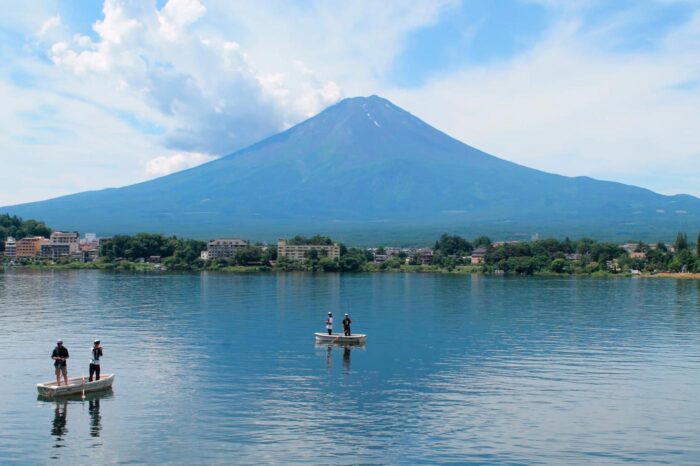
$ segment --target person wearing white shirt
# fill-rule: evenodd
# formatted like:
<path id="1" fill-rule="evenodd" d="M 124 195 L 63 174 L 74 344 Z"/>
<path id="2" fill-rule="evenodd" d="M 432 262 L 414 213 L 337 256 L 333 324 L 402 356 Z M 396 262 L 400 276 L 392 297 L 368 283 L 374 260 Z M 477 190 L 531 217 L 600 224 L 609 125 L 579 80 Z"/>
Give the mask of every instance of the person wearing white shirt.
<path id="1" fill-rule="evenodd" d="M 93 375 L 95 376 L 95 380 L 100 380 L 100 360 L 103 354 L 102 347 L 99 340 L 95 340 L 92 348 L 91 349 L 91 356 L 89 370 L 89 382 L 93 382 Z"/>

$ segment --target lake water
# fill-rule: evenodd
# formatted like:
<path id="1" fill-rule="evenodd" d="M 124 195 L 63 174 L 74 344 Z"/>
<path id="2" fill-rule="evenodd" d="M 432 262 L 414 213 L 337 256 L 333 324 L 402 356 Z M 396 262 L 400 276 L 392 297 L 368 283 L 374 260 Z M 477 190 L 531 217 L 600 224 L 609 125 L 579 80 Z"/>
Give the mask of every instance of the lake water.
<path id="1" fill-rule="evenodd" d="M 484 464 L 700 464 L 700 282 L 656 279 L 517 278 L 407 274 L 317 275 L 307 274 L 123 274 L 88 271 L 6 271 L 0 274 L 0 351 L 4 375 L 0 388 L 0 464 L 90 463 L 253 464 L 271 463 L 404 464 L 453 462 Z M 54 378 L 50 353 L 58 336 L 70 350 L 69 375 L 86 374 L 92 339 L 99 336 L 104 346 L 103 372 L 117 373 L 113 392 L 97 397 L 50 402 L 38 400 L 34 384 Z M 327 310 L 335 311 L 337 329 L 343 312 L 351 312 L 354 332 L 369 334 L 365 348 L 315 346 L 312 332 L 321 331 Z"/>

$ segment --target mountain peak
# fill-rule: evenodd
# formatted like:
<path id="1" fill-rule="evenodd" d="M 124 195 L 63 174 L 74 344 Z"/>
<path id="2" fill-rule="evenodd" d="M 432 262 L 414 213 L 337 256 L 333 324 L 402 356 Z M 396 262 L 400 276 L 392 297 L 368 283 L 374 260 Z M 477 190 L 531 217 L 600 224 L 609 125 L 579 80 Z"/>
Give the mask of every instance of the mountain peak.
<path id="1" fill-rule="evenodd" d="M 408 112 L 402 109 L 387 99 L 376 95 L 345 98 L 314 117 L 301 123 L 291 131 L 304 132 L 308 130 L 320 131 L 326 134 L 343 132 L 347 134 L 352 133 L 354 137 L 382 133 L 386 136 L 390 134 L 396 137 L 406 136 L 405 131 L 427 130 L 439 132 Z"/>
<path id="2" fill-rule="evenodd" d="M 382 109 L 389 109 L 401 112 L 406 112 L 387 99 L 376 95 L 371 95 L 369 96 L 361 96 L 351 97 L 343 99 L 327 110 L 335 109 L 338 110 L 350 111 L 355 110 L 363 110 L 368 111 Z"/>

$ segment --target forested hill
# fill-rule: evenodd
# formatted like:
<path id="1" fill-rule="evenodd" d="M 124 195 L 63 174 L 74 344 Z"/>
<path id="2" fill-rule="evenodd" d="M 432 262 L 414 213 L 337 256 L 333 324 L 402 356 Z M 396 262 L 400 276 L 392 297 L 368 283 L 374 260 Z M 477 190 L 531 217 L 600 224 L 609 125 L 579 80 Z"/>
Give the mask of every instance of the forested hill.
<path id="1" fill-rule="evenodd" d="M 8 237 L 12 237 L 16 239 L 20 239 L 29 236 L 41 236 L 48 237 L 52 231 L 47 225 L 42 222 L 34 220 L 23 220 L 16 216 L 12 216 L 5 214 L 0 214 L 0 251 L 3 251 L 5 242 Z"/>

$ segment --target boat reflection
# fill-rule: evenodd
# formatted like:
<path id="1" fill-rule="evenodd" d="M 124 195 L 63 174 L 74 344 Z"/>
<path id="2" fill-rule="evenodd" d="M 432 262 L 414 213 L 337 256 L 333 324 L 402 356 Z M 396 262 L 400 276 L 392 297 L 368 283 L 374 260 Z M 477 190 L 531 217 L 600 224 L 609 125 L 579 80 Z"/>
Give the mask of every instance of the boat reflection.
<path id="1" fill-rule="evenodd" d="M 344 346 L 343 349 L 343 368 L 345 372 L 349 372 L 350 368 L 350 360 L 351 350 L 350 346 Z"/>
<path id="2" fill-rule="evenodd" d="M 353 350 L 364 350 L 364 346 L 352 345 L 344 345 L 340 346 L 331 344 L 317 344 L 316 347 L 320 349 L 325 347 L 325 360 L 327 369 L 332 369 L 333 361 L 333 352 L 334 348 L 342 351 L 342 366 L 344 372 L 349 372 L 351 367 L 351 354 Z"/>
<path id="3" fill-rule="evenodd" d="M 56 441 L 53 448 L 59 448 L 63 447 L 64 439 L 65 435 L 68 433 L 67 424 L 68 400 L 64 400 L 56 402 L 54 413 L 54 417 L 52 422 L 51 435 L 55 437 Z"/>
<path id="4" fill-rule="evenodd" d="M 100 403 L 102 399 L 108 399 L 114 396 L 112 390 L 110 390 L 94 393 L 88 393 L 84 398 L 79 394 L 67 396 L 59 398 L 49 398 L 39 395 L 37 399 L 40 401 L 50 402 L 55 404 L 51 428 L 51 434 L 55 439 L 54 448 L 60 448 L 65 446 L 66 437 L 69 431 L 67 426 L 69 405 L 88 402 L 89 424 L 89 430 L 91 437 L 99 438 L 102 430 L 102 416 L 100 410 Z"/>
<path id="5" fill-rule="evenodd" d="M 98 396 L 97 398 L 88 400 L 88 411 L 90 415 L 90 435 L 93 437 L 99 437 L 102 429 L 101 421 L 100 408 L 100 399 Z"/>

